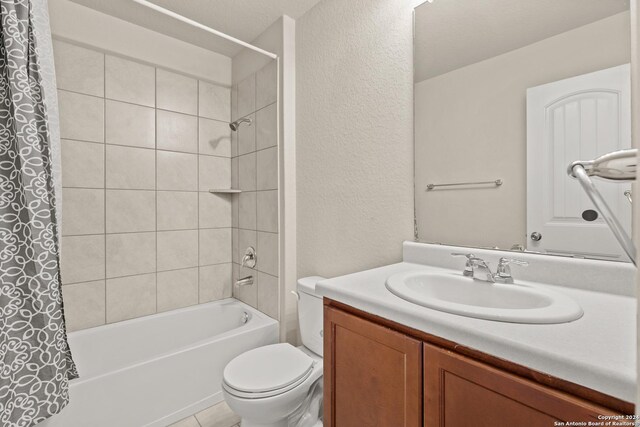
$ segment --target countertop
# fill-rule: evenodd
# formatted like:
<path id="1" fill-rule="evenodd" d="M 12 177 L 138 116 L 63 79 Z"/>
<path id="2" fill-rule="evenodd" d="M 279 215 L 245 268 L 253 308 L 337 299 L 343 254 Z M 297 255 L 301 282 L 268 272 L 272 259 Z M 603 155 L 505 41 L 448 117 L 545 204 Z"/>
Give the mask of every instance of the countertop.
<path id="1" fill-rule="evenodd" d="M 471 318 L 430 309 L 404 300 L 388 291 L 385 286 L 386 278 L 393 274 L 410 270 L 426 270 L 449 273 L 453 270 L 419 264 L 404 262 L 321 281 L 316 286 L 316 293 L 361 310 L 486 353 L 601 392 L 629 402 L 636 402 L 636 300 L 632 297 L 560 286 L 540 285 L 572 297 L 584 310 L 584 316 L 573 322 L 557 324 L 517 324 Z"/>

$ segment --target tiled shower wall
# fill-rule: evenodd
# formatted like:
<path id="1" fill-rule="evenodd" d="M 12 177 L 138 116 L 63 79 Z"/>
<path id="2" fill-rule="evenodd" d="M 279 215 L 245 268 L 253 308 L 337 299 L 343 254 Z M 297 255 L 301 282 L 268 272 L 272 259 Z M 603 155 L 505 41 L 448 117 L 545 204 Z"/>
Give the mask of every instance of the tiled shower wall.
<path id="1" fill-rule="evenodd" d="M 254 279 L 254 286 L 234 287 L 234 296 L 274 318 L 279 319 L 279 285 L 278 192 L 277 81 L 277 66 L 275 60 L 247 78 L 234 85 L 232 89 L 232 119 L 246 117 L 252 120 L 250 127 L 244 124 L 232 136 L 232 187 L 241 189 L 242 193 L 233 196 L 233 264 L 234 278 L 252 275 Z M 255 269 L 243 268 L 240 265 L 243 254 L 248 246 L 255 247 L 257 254 L 257 263 Z"/>
<path id="2" fill-rule="evenodd" d="M 232 296 L 232 201 L 230 195 L 215 195 L 208 192 L 209 188 L 229 188 L 231 184 L 230 89 L 155 67 L 56 40 L 54 47 L 59 94 L 63 166 L 62 281 L 68 330 L 77 330 Z"/>

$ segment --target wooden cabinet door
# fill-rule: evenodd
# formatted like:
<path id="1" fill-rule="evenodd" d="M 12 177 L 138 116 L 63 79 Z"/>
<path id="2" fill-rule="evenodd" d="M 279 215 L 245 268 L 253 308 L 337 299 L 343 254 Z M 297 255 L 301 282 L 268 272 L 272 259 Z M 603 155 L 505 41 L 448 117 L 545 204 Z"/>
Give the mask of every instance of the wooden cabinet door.
<path id="1" fill-rule="evenodd" d="M 422 343 L 405 335 L 363 319 L 333 308 L 325 306 L 324 311 L 324 427 L 419 427 L 422 423 Z"/>
<path id="2" fill-rule="evenodd" d="M 449 351 L 425 343 L 423 352 L 424 362 L 424 427 L 431 427 L 502 427 L 525 426 L 532 427 L 546 427 L 553 426 L 555 421 L 598 421 L 598 415 L 613 415 L 615 412 L 561 392 L 554 390 Z"/>

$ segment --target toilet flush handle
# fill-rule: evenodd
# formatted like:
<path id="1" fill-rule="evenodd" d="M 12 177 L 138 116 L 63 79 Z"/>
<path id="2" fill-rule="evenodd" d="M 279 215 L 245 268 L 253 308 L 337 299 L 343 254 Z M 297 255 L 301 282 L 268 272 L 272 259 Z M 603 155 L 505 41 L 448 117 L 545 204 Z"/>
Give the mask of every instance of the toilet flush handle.
<path id="1" fill-rule="evenodd" d="M 296 296 L 297 300 L 300 300 L 300 296 L 297 292 L 292 290 L 293 291 L 290 291 L 292 294 Z"/>

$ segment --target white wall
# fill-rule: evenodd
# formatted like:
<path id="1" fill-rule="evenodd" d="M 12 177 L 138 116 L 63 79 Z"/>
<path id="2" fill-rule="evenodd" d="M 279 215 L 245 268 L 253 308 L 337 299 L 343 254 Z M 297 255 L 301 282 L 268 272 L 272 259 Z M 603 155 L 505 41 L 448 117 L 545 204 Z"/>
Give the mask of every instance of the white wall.
<path id="1" fill-rule="evenodd" d="M 194 77 L 229 86 L 231 82 L 231 58 L 121 20 L 67 0 L 49 0 L 49 7 L 52 33 L 55 38 L 71 41 L 108 52 L 126 56 L 139 61 L 185 73 Z"/>
<path id="2" fill-rule="evenodd" d="M 510 247 L 515 244 L 526 245 L 526 88 L 630 62 L 629 13 L 625 12 L 510 52 L 421 82 L 416 85 L 416 207 L 420 240 L 458 245 Z M 438 191 L 425 191 L 427 183 L 491 180 L 502 178 L 504 183 L 500 188 Z"/>
<path id="3" fill-rule="evenodd" d="M 632 92 L 632 117 L 636 118 L 632 122 L 632 140 L 634 148 L 640 148 L 640 122 L 637 118 L 640 110 L 640 79 L 638 78 L 640 71 L 640 8 L 637 0 L 630 1 L 631 27 L 631 64 L 632 70 L 631 74 Z M 633 219 L 634 223 L 633 226 L 634 232 L 633 239 L 637 249 L 640 245 L 640 218 L 637 214 Z M 636 327 L 637 333 L 636 346 L 640 350 L 640 318 L 639 316 Z M 638 396 L 636 400 L 636 414 L 640 414 L 640 387 L 638 387 Z M 634 212 L 640 212 L 640 202 L 637 196 L 634 199 Z M 636 269 L 637 291 L 636 295 L 640 295 L 640 275 L 638 275 Z M 638 194 L 638 186 L 637 182 L 633 184 L 633 190 L 634 194 Z M 638 361 L 637 365 L 640 369 L 640 351 L 637 352 Z M 637 260 L 640 261 L 640 255 Z"/>
<path id="4" fill-rule="evenodd" d="M 297 147 L 298 277 L 316 274 L 330 277 L 401 260 L 401 241 L 413 238 L 413 152 L 412 5 L 407 0 L 324 0 L 296 21 L 297 93 Z"/>

